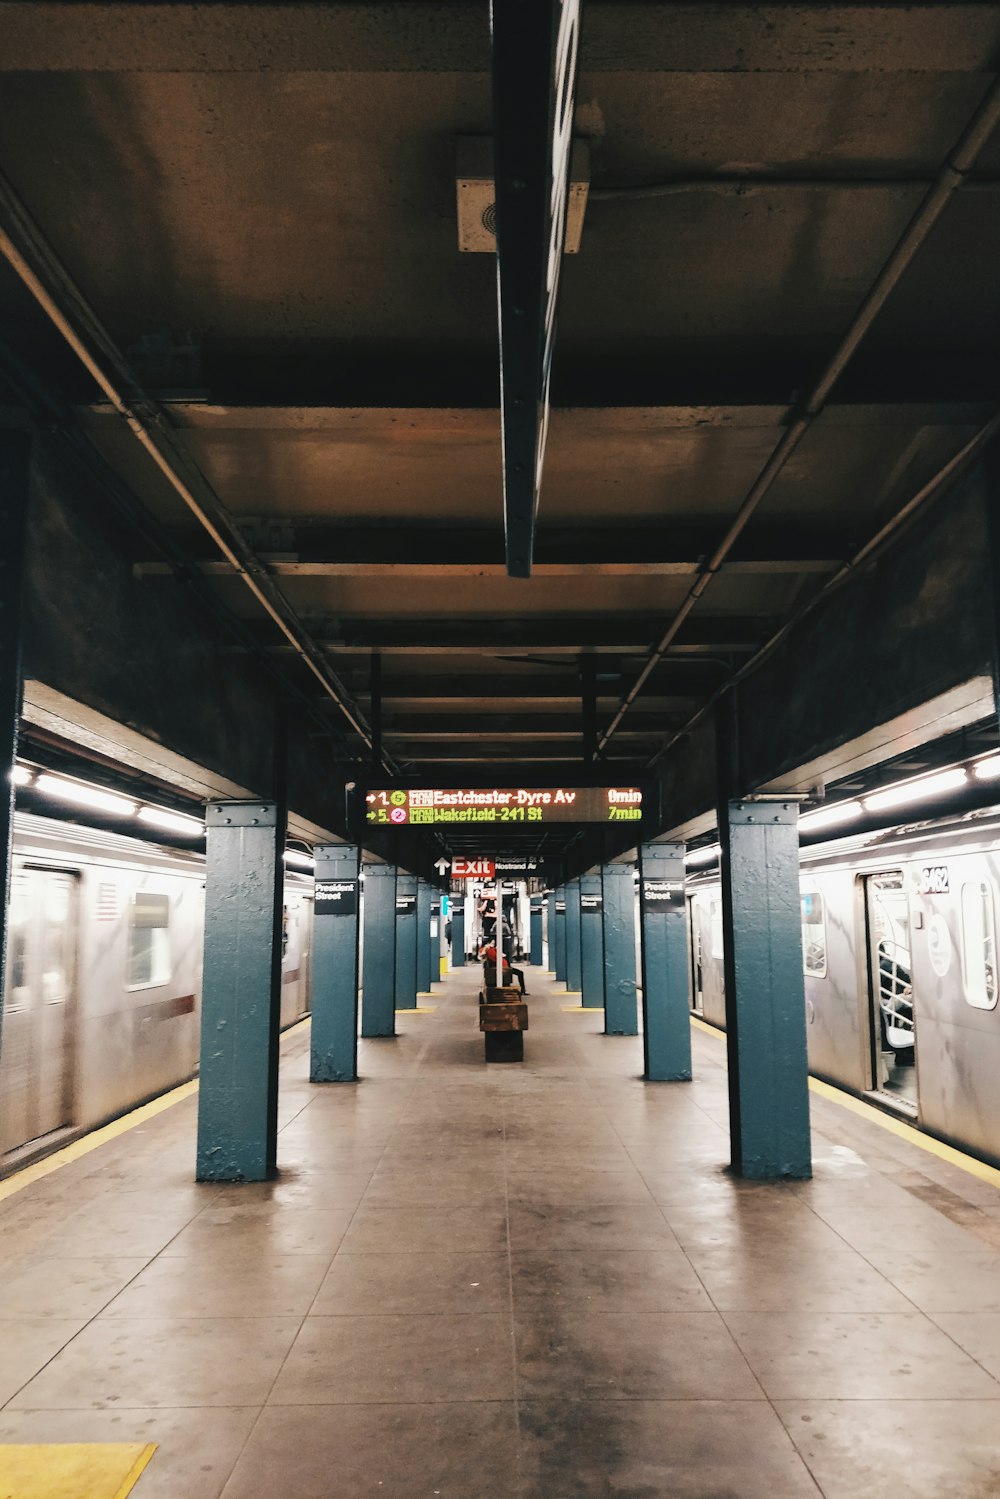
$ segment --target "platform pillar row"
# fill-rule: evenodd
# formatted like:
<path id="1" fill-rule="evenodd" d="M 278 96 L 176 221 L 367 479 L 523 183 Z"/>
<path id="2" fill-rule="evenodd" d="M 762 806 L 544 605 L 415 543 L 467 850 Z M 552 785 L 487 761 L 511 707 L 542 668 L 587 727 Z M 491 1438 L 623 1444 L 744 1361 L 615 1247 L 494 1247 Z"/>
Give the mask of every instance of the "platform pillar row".
<path id="1" fill-rule="evenodd" d="M 601 870 L 602 911 L 603 983 L 605 1015 L 605 1035 L 633 1036 L 638 1034 L 636 967 L 635 883 L 633 866 L 629 864 L 607 864 Z"/>
<path id="2" fill-rule="evenodd" d="M 565 980 L 568 991 L 579 993 L 582 988 L 581 959 L 581 928 L 580 883 L 578 879 L 566 882 L 565 891 L 565 933 L 566 961 Z"/>
<path id="3" fill-rule="evenodd" d="M 529 960 L 531 965 L 541 967 L 543 963 L 543 897 L 539 895 L 530 896 L 529 921 Z"/>
<path id="4" fill-rule="evenodd" d="M 399 872 L 396 881 L 395 908 L 395 1008 L 400 1011 L 417 1009 L 418 970 L 418 882 L 415 876 Z"/>
<path id="5" fill-rule="evenodd" d="M 315 848 L 315 881 L 312 976 L 310 1081 L 317 1083 L 356 1081 L 357 1077 L 357 1052 L 360 848 L 350 845 L 326 845 Z"/>
<path id="6" fill-rule="evenodd" d="M 430 928 L 430 987 L 441 982 L 442 899 L 440 890 L 431 885 Z"/>
<path id="7" fill-rule="evenodd" d="M 361 1036 L 367 1039 L 391 1037 L 395 1035 L 395 983 L 396 893 L 397 871 L 393 864 L 365 865 L 364 878 L 364 903 Z"/>
<path id="8" fill-rule="evenodd" d="M 22 693 L 23 604 L 25 548 L 31 472 L 31 437 L 24 432 L 0 433 L 0 534 L 4 539 L 0 552 L 0 902 L 0 1023 L 2 1019 L 2 1001 L 10 907 L 15 789 L 11 775 L 16 764 Z"/>
<path id="9" fill-rule="evenodd" d="M 644 1078 L 649 1081 L 690 1081 L 691 1076 L 690 971 L 689 965 L 683 843 L 645 844 L 640 849 L 639 911 L 640 915 L 644 1052 Z"/>
<path id="10" fill-rule="evenodd" d="M 798 811 L 797 804 L 736 800 L 720 805 L 727 1038 L 733 1168 L 742 1176 L 755 1179 L 804 1178 L 811 1176 L 809 1101 L 799 882 Z"/>
<path id="11" fill-rule="evenodd" d="M 580 974 L 581 1006 L 588 1008 L 603 1008 L 605 1003 L 603 921 L 603 895 L 601 874 L 597 873 L 583 875 L 578 882 L 580 939 Z"/>
<path id="12" fill-rule="evenodd" d="M 206 887 L 197 1155 L 198 1181 L 261 1181 L 273 1174 L 276 1164 L 278 1047 L 280 1016 L 284 823 L 275 802 L 210 802 L 206 814 Z"/>

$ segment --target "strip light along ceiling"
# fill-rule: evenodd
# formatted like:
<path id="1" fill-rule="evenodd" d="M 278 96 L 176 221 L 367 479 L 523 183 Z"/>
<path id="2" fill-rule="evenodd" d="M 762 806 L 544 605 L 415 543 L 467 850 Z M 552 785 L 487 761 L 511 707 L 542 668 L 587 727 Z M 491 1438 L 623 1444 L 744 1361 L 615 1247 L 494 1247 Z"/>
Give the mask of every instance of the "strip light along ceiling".
<path id="1" fill-rule="evenodd" d="M 802 815 L 799 819 L 799 828 L 809 832 L 846 821 L 862 815 L 864 808 L 859 800 L 846 800 Z"/>
<path id="2" fill-rule="evenodd" d="M 965 769 L 955 768 L 894 786 L 862 798 L 865 811 L 877 812 L 907 805 L 945 792 L 954 790 L 967 783 L 968 775 Z"/>
<path id="3" fill-rule="evenodd" d="M 312 872 L 315 867 L 315 860 L 311 856 L 296 850 L 286 850 L 283 855 L 284 860 L 291 868 Z"/>
<path id="4" fill-rule="evenodd" d="M 37 776 L 33 784 L 33 789 L 68 804 L 120 816 L 134 816 L 137 811 L 137 803 L 97 787 L 74 781 L 64 780 L 58 777 L 44 773 Z"/>

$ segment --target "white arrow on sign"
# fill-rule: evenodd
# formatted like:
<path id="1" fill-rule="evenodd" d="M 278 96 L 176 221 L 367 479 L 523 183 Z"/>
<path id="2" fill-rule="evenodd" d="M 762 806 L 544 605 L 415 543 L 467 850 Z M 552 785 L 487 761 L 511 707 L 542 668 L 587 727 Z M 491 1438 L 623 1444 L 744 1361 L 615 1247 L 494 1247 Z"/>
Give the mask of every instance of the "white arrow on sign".
<path id="1" fill-rule="evenodd" d="M 446 860 L 443 857 L 437 861 L 434 867 L 438 871 L 439 875 L 444 876 L 450 869 L 450 862 Z"/>

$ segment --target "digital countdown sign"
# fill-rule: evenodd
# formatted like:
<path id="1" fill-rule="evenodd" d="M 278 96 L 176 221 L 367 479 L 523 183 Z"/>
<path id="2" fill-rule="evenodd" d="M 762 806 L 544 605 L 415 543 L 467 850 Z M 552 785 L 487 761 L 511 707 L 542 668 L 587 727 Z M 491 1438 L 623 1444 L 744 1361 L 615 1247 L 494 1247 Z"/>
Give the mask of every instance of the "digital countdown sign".
<path id="1" fill-rule="evenodd" d="M 634 787 L 584 787 L 506 788 L 441 789 L 395 788 L 366 791 L 366 821 L 387 826 L 435 826 L 459 824 L 489 825 L 566 822 L 580 823 L 639 822 L 642 817 L 642 791 Z"/>

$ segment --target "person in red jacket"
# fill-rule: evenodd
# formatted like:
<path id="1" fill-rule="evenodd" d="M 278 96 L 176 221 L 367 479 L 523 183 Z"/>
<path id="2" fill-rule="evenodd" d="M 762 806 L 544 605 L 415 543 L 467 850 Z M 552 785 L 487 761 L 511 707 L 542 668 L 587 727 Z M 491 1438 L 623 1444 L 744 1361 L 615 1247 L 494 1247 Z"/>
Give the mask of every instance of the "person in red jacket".
<path id="1" fill-rule="evenodd" d="M 511 977 L 516 978 L 522 996 L 526 995 L 526 991 L 523 970 L 511 966 L 505 953 L 502 964 L 502 975 L 505 987 Z M 481 948 L 479 956 L 484 961 L 488 973 L 491 968 L 495 972 L 497 960 L 497 950 L 493 941 Z"/>

